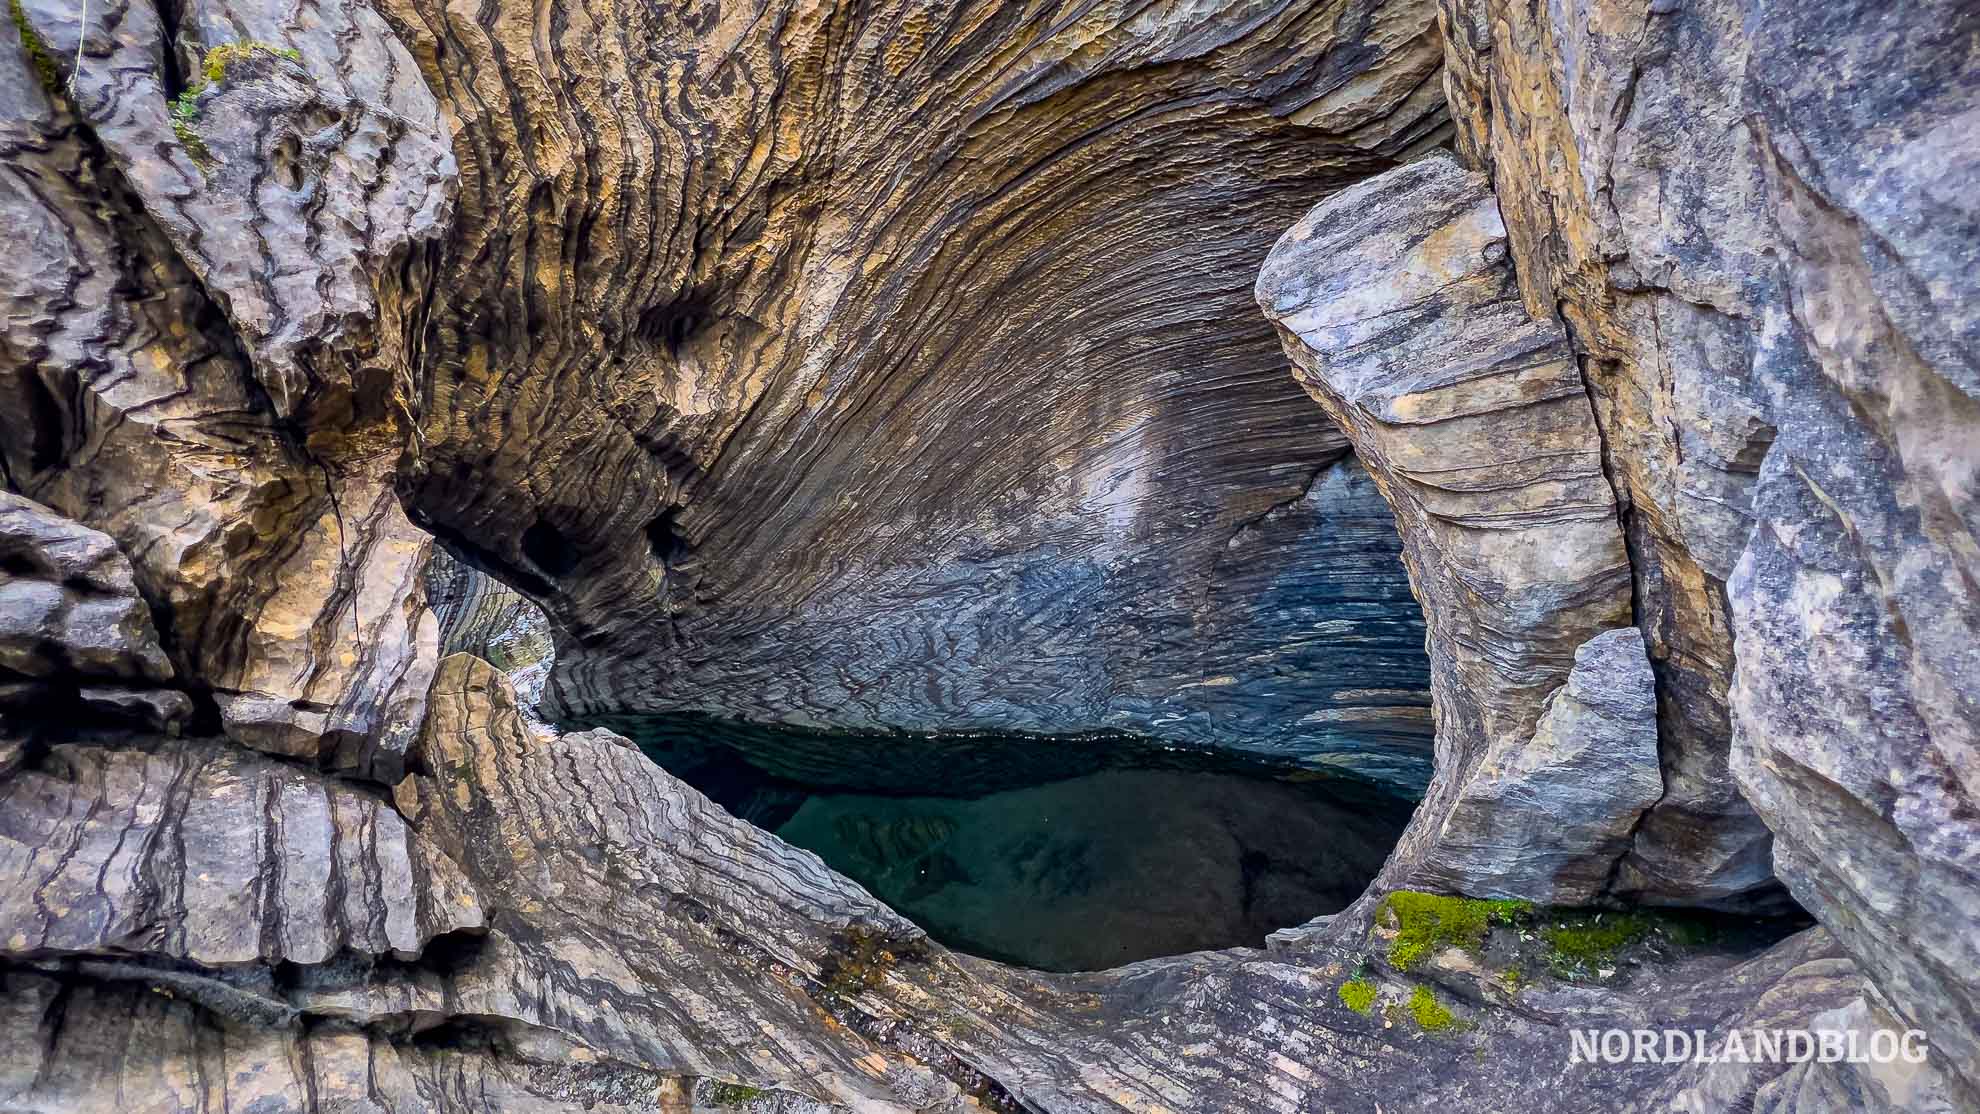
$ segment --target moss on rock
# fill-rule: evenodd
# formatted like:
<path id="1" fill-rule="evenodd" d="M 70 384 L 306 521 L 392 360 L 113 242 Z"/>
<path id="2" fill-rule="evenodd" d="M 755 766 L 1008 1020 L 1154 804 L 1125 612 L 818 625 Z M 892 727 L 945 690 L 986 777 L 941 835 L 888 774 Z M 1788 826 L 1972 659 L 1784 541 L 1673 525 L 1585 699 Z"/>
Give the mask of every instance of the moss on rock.
<path id="1" fill-rule="evenodd" d="M 1452 946 L 1475 950 L 1481 946 L 1492 923 L 1509 923 L 1532 908 L 1529 902 L 1514 900 L 1482 900 L 1400 890 L 1387 894 L 1380 907 L 1382 914 L 1393 918 L 1398 932 L 1388 952 L 1389 963 L 1401 970 L 1413 969 L 1438 949 Z"/>
<path id="2" fill-rule="evenodd" d="M 1359 978 L 1346 981 L 1338 988 L 1337 993 L 1344 1006 L 1357 1013 L 1364 1015 L 1370 1014 L 1378 994 L 1378 988 L 1371 982 Z"/>
<path id="3" fill-rule="evenodd" d="M 1426 986 L 1419 986 L 1415 988 L 1406 1004 L 1407 1011 L 1421 1029 L 1426 1032 L 1438 1032 L 1453 1029 L 1458 1023 L 1452 1011 L 1438 1001 L 1432 991 Z"/>

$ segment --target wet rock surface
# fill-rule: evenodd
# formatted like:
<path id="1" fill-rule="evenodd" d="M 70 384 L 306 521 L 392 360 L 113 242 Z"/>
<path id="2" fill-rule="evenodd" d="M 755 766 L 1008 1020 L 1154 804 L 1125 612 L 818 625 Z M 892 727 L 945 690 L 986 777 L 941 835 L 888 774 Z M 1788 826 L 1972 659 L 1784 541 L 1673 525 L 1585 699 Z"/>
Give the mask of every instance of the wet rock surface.
<path id="1" fill-rule="evenodd" d="M 624 721 L 644 753 L 739 817 L 817 854 L 953 949 L 1030 967 L 1058 971 L 1102 969 L 1153 957 L 1221 947 L 1259 946 L 1271 932 L 1340 910 L 1356 899 L 1378 871 L 1413 806 L 1370 781 L 1241 765 L 1136 739 L 1065 740 L 1030 737 L 877 738 L 768 730 L 689 719 Z"/>

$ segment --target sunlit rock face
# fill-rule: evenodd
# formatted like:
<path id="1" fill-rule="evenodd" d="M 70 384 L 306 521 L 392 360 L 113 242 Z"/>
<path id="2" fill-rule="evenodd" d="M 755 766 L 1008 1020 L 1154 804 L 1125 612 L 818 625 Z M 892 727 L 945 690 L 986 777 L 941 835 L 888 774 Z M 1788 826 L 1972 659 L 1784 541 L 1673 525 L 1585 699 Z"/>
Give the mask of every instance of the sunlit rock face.
<path id="1" fill-rule="evenodd" d="M 863 728 L 1134 731 L 1320 761 L 1341 754 L 1384 776 L 1422 781 L 1428 730 L 1421 631 L 1380 506 L 1338 435 L 1292 384 L 1247 291 L 1275 233 L 1315 200 L 1444 137 L 1433 8 L 1423 1 L 1120 8 L 986 1 L 784 10 L 773 3 L 696 10 L 633 3 L 583 17 L 513 6 L 485 14 L 410 2 L 387 4 L 454 121 L 464 218 L 441 256 L 418 363 L 420 429 L 401 486 L 409 507 L 445 541 L 543 601 L 561 633 L 550 704 L 565 713 L 690 709 L 761 720 Z"/>

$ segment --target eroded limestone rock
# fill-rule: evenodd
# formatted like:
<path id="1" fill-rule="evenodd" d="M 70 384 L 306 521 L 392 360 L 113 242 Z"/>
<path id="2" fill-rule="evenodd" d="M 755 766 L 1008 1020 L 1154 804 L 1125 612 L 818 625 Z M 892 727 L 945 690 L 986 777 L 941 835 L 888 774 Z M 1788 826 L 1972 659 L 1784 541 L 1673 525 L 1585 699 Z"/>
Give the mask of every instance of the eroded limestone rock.
<path id="1" fill-rule="evenodd" d="M 1628 566 L 1587 397 L 1561 329 L 1527 316 L 1509 268 L 1504 229 L 1483 176 L 1465 170 L 1448 156 L 1432 155 L 1344 191 L 1317 206 L 1279 241 L 1259 277 L 1257 298 L 1279 330 L 1300 381 L 1350 436 L 1394 511 L 1412 581 L 1429 623 L 1438 748 L 1437 775 L 1390 869 L 1407 873 L 1430 856 L 1436 878 L 1491 893 L 1544 898 L 1554 884 L 1533 873 L 1495 879 L 1504 858 L 1480 838 L 1480 817 L 1460 820 L 1448 846 L 1441 842 L 1456 804 L 1491 753 L 1506 757 L 1530 747 L 1547 699 L 1568 680 L 1576 651 L 1597 634 L 1629 621 Z M 1567 826 L 1524 848 L 1538 858 L 1586 854 Z M 1641 807 L 1639 790 L 1617 783 L 1594 813 L 1607 818 Z"/>
<path id="2" fill-rule="evenodd" d="M 803 5 L 757 0 L 702 12 L 629 2 L 566 22 L 563 8 L 472 10 L 399 0 L 388 5 L 456 126 L 464 218 L 442 252 L 426 319 L 407 505 L 445 541 L 546 605 L 560 634 L 551 703 L 576 714 L 684 710 L 834 729 L 1127 730 L 1295 759 L 1364 753 L 1368 772 L 1420 784 L 1429 747 L 1421 631 L 1378 499 L 1296 386 L 1248 295 L 1276 231 L 1319 197 L 1441 138 L 1434 7 L 1425 0 L 1355 0 L 1342 10 L 1289 2 L 1121 7 L 1066 0 Z M 579 97 L 561 94 L 572 72 L 600 75 Z"/>
<path id="3" fill-rule="evenodd" d="M 231 736 L 249 746 L 397 781 L 430 674 L 434 633 L 419 575 L 431 540 L 408 523 L 392 487 L 406 419 L 403 280 L 421 287 L 413 245 L 437 235 L 446 219 L 452 163 L 435 103 L 401 46 L 366 5 L 310 4 L 307 19 L 272 4 L 193 5 L 165 22 L 146 0 L 96 12 L 77 56 L 80 5 L 24 0 L 0 30 L 0 148 L 10 172 L 0 182 L 0 209 L 23 254 L 1 277 L 0 450 L 7 486 L 110 536 L 132 560 L 138 587 L 171 629 L 161 632 L 181 676 L 210 694 Z M 174 86 L 221 44 L 234 44 L 226 65 L 173 124 Z"/>

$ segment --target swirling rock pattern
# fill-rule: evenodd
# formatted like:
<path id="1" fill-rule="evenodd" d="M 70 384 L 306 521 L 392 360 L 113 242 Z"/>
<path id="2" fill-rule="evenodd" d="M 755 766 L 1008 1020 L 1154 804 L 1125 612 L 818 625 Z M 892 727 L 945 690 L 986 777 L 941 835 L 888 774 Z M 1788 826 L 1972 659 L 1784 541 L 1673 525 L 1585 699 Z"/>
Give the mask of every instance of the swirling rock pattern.
<path id="1" fill-rule="evenodd" d="M 1979 917 L 1980 777 L 1976 503 L 1972 479 L 1980 453 L 1979 304 L 1973 127 L 1980 114 L 1980 13 L 1961 3 L 1803 6 L 1766 0 L 1716 0 L 1678 5 L 1590 4 L 1569 14 L 1491 0 L 1445 5 L 1451 48 L 1446 80 L 1463 150 L 1494 179 L 1528 308 L 1567 323 L 1593 394 L 1631 545 L 1638 615 L 1657 673 L 1667 795 L 1646 817 L 1618 883 L 1648 899 L 1753 894 L 1771 869 L 1877 979 L 1898 1015 L 1928 1030 L 1971 1089 L 1980 1053 L 1980 997 L 1973 932 L 1946 930 Z"/>
<path id="2" fill-rule="evenodd" d="M 413 244 L 435 235 L 446 217 L 452 164 L 434 103 L 407 57 L 369 8 L 310 4 L 305 14 L 255 5 L 195 5 L 165 21 L 149 3 L 95 5 L 78 55 L 80 5 L 23 0 L 0 33 L 0 95 L 6 99 L 0 205 L 25 254 L 0 280 L 5 312 L 0 451 L 7 486 L 112 537 L 131 558 L 139 587 L 165 621 L 159 633 L 179 672 L 243 744 L 396 781 L 419 718 L 435 637 L 419 574 L 431 542 L 407 521 L 392 488 L 403 420 L 403 295 Z M 254 37 L 266 39 L 196 97 L 196 119 L 175 132 L 167 101 L 205 48 Z M 305 45 L 304 63 L 272 51 Z"/>
<path id="3" fill-rule="evenodd" d="M 1258 278 L 1258 301 L 1277 326 L 1300 381 L 1351 437 L 1397 515 L 1411 576 L 1430 622 L 1438 759 L 1434 782 L 1389 870 L 1411 863 L 1428 879 L 1467 892 L 1549 899 L 1554 881 L 1526 872 L 1510 872 L 1485 833 L 1491 821 L 1458 806 L 1492 755 L 1507 756 L 1530 746 L 1547 700 L 1567 681 L 1578 649 L 1629 617 L 1628 566 L 1589 402 L 1561 330 L 1527 316 L 1507 262 L 1505 230 L 1483 176 L 1466 171 L 1448 156 L 1433 155 L 1344 191 L 1317 207 L 1282 237 Z M 1627 803 L 1599 794 L 1561 826 L 1534 830 L 1533 854 L 1588 852 L 1575 825 L 1606 820 Z M 1615 784 L 1638 803 L 1642 791 Z"/>
<path id="4" fill-rule="evenodd" d="M 1298 757 L 1365 752 L 1372 771 L 1421 782 L 1428 744 L 1420 631 L 1379 505 L 1345 459 L 1346 445 L 1290 382 L 1245 293 L 1275 230 L 1320 196 L 1442 138 L 1433 11 L 1426 3 L 1105 6 L 1081 0 L 949 3 L 895 0 L 878 6 L 741 3 L 688 11 L 640 2 L 589 10 L 389 5 L 457 129 L 462 217 L 441 256 L 420 353 L 420 431 L 404 486 L 409 507 L 445 541 L 545 603 L 560 634 L 552 703 L 575 714 L 683 709 L 824 727 L 1065 731 L 1116 728 Z"/>

